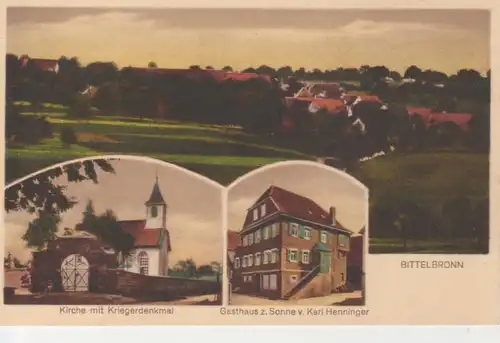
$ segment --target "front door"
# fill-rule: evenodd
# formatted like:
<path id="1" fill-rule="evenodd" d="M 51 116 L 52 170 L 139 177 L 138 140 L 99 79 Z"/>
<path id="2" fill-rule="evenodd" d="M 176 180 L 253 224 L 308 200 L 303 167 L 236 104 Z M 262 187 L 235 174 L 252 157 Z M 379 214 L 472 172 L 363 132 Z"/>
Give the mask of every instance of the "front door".
<path id="1" fill-rule="evenodd" d="M 257 273 L 253 275 L 254 288 L 255 292 L 260 292 L 261 290 L 261 280 L 262 274 L 259 274 Z"/>
<path id="2" fill-rule="evenodd" d="M 330 272 L 331 262 L 331 253 L 329 252 L 320 252 L 320 272 L 322 273 L 326 273 Z"/>

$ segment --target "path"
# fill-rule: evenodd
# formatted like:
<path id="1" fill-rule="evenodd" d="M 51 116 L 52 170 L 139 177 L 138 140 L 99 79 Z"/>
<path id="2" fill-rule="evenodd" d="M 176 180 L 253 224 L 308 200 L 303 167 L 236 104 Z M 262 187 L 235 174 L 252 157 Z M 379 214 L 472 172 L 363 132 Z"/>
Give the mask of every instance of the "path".
<path id="1" fill-rule="evenodd" d="M 265 298 L 251 296 L 240 294 L 231 294 L 231 305 L 234 306 L 259 305 L 263 306 L 270 305 L 279 305 L 284 306 L 288 305 L 311 306 L 328 306 L 333 305 L 336 303 L 342 302 L 348 299 L 352 301 L 355 300 L 360 301 L 362 297 L 361 291 L 356 291 L 352 293 L 337 293 L 322 297 L 318 297 L 302 299 L 280 300 L 272 300 Z"/>

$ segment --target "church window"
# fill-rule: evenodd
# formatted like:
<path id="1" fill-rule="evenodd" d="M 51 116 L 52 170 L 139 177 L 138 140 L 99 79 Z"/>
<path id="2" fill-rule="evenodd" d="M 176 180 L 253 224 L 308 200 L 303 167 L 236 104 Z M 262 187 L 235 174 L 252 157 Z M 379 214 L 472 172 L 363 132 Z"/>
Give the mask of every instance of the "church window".
<path id="1" fill-rule="evenodd" d="M 153 206 L 151 209 L 151 216 L 154 218 L 158 216 L 158 210 L 156 206 Z"/>
<path id="2" fill-rule="evenodd" d="M 138 254 L 139 270 L 140 274 L 143 274 L 148 275 L 149 273 L 149 258 L 147 252 L 143 251 L 142 251 Z"/>

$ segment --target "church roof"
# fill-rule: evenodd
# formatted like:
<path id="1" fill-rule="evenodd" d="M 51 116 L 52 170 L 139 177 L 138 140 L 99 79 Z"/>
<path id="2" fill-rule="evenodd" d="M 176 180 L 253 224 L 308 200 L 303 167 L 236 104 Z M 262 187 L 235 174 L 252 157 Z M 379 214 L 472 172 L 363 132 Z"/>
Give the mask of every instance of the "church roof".
<path id="1" fill-rule="evenodd" d="M 160 190 L 158 180 L 158 176 L 156 179 L 155 185 L 154 183 L 153 189 L 148 201 L 147 200 L 146 205 L 161 204 L 166 204 L 165 200 L 164 199 Z"/>
<path id="2" fill-rule="evenodd" d="M 162 242 L 166 236 L 168 245 L 167 247 L 168 251 L 171 251 L 171 246 L 169 234 L 168 230 L 164 230 L 160 228 L 146 228 L 146 220 L 124 220 L 120 221 L 117 221 L 123 231 L 128 233 L 134 237 L 134 247 L 160 247 Z M 80 231 L 85 230 L 82 223 L 76 225 L 75 231 Z"/>

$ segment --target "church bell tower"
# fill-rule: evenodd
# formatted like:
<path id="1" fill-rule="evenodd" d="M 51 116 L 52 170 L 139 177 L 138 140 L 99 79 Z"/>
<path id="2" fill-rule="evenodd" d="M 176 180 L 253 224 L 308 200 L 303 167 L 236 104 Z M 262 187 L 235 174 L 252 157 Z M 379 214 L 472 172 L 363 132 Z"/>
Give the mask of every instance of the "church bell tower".
<path id="1" fill-rule="evenodd" d="M 156 176 L 156 180 L 153 187 L 149 200 L 145 203 L 146 209 L 146 222 L 145 229 L 158 229 L 160 228 L 166 230 L 167 205 L 161 193 L 159 185 L 158 176 Z"/>

